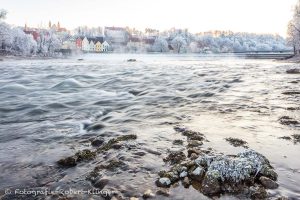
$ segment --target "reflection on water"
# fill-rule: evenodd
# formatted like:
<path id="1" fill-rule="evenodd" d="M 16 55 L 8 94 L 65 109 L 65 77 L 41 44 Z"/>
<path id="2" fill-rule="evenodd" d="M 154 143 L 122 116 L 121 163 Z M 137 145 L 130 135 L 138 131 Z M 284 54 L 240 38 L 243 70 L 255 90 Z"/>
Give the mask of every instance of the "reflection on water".
<path id="1" fill-rule="evenodd" d="M 300 76 L 285 73 L 290 64 L 277 63 L 270 61 L 248 60 L 226 57 L 207 57 L 190 55 L 111 55 L 84 56 L 84 62 L 76 59 L 11 61 L 0 62 L 0 187 L 1 191 L 8 187 L 13 188 L 36 187 L 64 188 L 68 187 L 79 188 L 90 186 L 85 177 L 98 164 L 113 158 L 121 159 L 129 167 L 125 170 L 114 172 L 105 172 L 104 176 L 110 180 L 108 186 L 123 192 L 124 196 L 132 196 L 141 194 L 148 188 L 155 190 L 155 181 L 158 171 L 166 167 L 162 159 L 170 149 L 180 149 L 180 146 L 172 145 L 173 139 L 183 139 L 173 129 L 174 124 L 181 124 L 204 134 L 210 142 L 205 145 L 227 154 L 239 152 L 242 148 L 229 145 L 223 138 L 230 137 L 237 137 L 248 142 L 248 146 L 265 155 L 272 163 L 279 175 L 279 189 L 270 191 L 274 196 L 279 195 L 300 198 L 300 165 L 298 157 L 300 145 L 277 137 L 299 134 L 299 127 L 281 125 L 277 120 L 283 116 L 289 116 L 299 120 L 299 105 L 300 95 L 283 95 L 284 91 L 299 90 Z M 95 161 L 80 163 L 76 168 L 62 169 L 56 166 L 56 161 L 63 157 L 72 155 L 80 149 L 93 148 L 90 144 L 91 138 L 100 137 L 106 140 L 126 133 L 136 133 L 139 139 L 130 142 L 116 150 L 111 150 L 97 157 Z M 171 189 L 171 199 L 184 199 L 206 198 L 193 188 L 187 190 L 182 187 Z M 87 130 L 83 127 L 92 124 L 101 124 L 101 128 Z M 130 58 L 135 58 L 138 62 L 125 62 Z"/>

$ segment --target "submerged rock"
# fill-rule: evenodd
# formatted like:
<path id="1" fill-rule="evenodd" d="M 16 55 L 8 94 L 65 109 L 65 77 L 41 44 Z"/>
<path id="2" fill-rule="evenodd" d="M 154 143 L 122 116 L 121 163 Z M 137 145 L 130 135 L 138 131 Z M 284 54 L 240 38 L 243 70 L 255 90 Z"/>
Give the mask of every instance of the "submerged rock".
<path id="1" fill-rule="evenodd" d="M 86 150 L 79 151 L 74 155 L 77 157 L 77 161 L 90 160 L 94 159 L 96 156 L 96 152 L 90 151 L 92 150 L 84 149 Z"/>
<path id="2" fill-rule="evenodd" d="M 289 136 L 282 136 L 284 137 L 279 137 L 279 139 L 290 140 L 291 140 L 293 139 Z"/>
<path id="3" fill-rule="evenodd" d="M 186 158 L 185 154 L 183 152 L 179 151 L 173 151 L 175 152 L 171 152 L 167 157 L 162 160 L 165 162 L 170 162 L 170 164 L 177 164 L 185 160 Z"/>
<path id="4" fill-rule="evenodd" d="M 183 145 L 184 141 L 182 140 L 174 140 L 173 143 L 173 145 Z"/>
<path id="5" fill-rule="evenodd" d="M 137 139 L 137 136 L 133 134 L 128 134 L 130 135 L 125 135 L 119 136 L 110 140 L 106 143 L 98 148 L 97 150 L 98 154 L 100 152 L 106 151 L 112 148 L 114 144 L 115 144 L 122 141 L 133 140 Z"/>
<path id="6" fill-rule="evenodd" d="M 241 147 L 239 146 L 247 147 L 247 142 L 237 138 L 228 137 L 230 138 L 225 138 L 225 140 L 235 147 Z"/>
<path id="7" fill-rule="evenodd" d="M 93 124 L 86 127 L 87 132 L 88 131 L 93 131 L 91 130 L 96 131 L 102 129 L 106 126 L 105 125 L 101 123 L 95 123 L 97 124 Z"/>
<path id="8" fill-rule="evenodd" d="M 288 95 L 299 95 L 300 93 L 300 91 L 286 91 L 288 92 L 284 92 L 281 94 Z"/>
<path id="9" fill-rule="evenodd" d="M 300 74 L 300 69 L 294 68 L 295 69 L 290 69 L 286 70 L 286 73 L 289 74 Z"/>
<path id="10" fill-rule="evenodd" d="M 101 190 L 108 184 L 109 180 L 110 179 L 103 178 L 101 179 L 100 179 L 93 184 L 93 186 Z"/>
<path id="11" fill-rule="evenodd" d="M 296 125 L 300 124 L 299 122 L 292 118 L 288 116 L 284 116 L 279 118 L 279 122 L 283 125 Z"/>
<path id="12" fill-rule="evenodd" d="M 57 162 L 60 166 L 67 167 L 73 167 L 77 165 L 77 158 L 75 157 L 66 157 L 68 158 L 61 159 Z"/>
<path id="13" fill-rule="evenodd" d="M 134 59 L 128 59 L 127 62 L 136 62 L 138 60 Z"/>
<path id="14" fill-rule="evenodd" d="M 300 143 L 300 134 L 296 134 L 292 135 L 293 138 L 295 143 Z"/>
<path id="15" fill-rule="evenodd" d="M 266 199 L 268 195 L 267 192 L 263 187 L 259 186 L 254 186 L 250 187 L 250 195 L 249 195 L 251 199 Z"/>
<path id="16" fill-rule="evenodd" d="M 124 171 L 127 167 L 127 164 L 126 164 L 122 161 L 115 159 L 113 159 L 107 162 L 109 163 L 106 164 L 102 164 L 98 166 L 93 170 L 95 171 L 99 171 L 103 169 L 106 169 L 110 171 L 114 171 L 118 168 L 124 169 Z"/>
<path id="17" fill-rule="evenodd" d="M 188 143 L 188 147 L 198 147 L 203 145 L 203 142 L 202 141 L 194 140 L 189 140 Z"/>
<path id="18" fill-rule="evenodd" d="M 259 180 L 266 189 L 274 189 L 278 188 L 278 183 L 277 183 L 269 178 L 262 176 L 259 178 Z"/>
<path id="19" fill-rule="evenodd" d="M 101 146 L 104 142 L 104 139 L 100 138 L 98 138 L 94 139 L 91 143 L 91 145 L 97 147 Z"/>

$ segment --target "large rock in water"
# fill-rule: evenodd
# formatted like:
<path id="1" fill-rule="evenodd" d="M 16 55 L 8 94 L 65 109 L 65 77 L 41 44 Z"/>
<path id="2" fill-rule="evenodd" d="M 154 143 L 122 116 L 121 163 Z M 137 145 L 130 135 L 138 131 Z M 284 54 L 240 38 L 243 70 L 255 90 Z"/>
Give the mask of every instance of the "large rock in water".
<path id="1" fill-rule="evenodd" d="M 262 155 L 258 153 L 253 150 L 246 150 L 243 152 L 236 155 L 238 156 L 226 156 L 222 155 L 210 156 L 200 156 L 195 162 L 200 166 L 206 166 L 207 168 L 206 174 L 202 183 L 203 193 L 207 195 L 213 195 L 222 192 L 226 192 L 224 188 L 220 187 L 220 185 L 227 185 L 232 192 L 238 192 L 242 189 L 241 185 L 245 183 L 252 183 L 254 180 L 256 175 L 263 175 L 268 176 L 259 181 L 266 183 L 262 185 L 268 188 L 275 188 L 277 183 L 270 179 L 277 180 L 277 175 L 270 165 L 269 161 Z"/>

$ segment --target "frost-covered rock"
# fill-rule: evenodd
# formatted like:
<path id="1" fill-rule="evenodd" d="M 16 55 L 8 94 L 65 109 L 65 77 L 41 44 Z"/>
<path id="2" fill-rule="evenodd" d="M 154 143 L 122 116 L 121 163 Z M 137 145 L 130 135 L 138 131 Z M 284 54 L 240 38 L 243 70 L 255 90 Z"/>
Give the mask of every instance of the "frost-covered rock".
<path id="1" fill-rule="evenodd" d="M 240 153 L 235 157 L 223 156 L 208 156 L 200 157 L 195 161 L 199 165 L 203 165 L 203 164 L 207 166 L 207 173 L 213 172 L 217 171 L 219 173 L 221 181 L 229 181 L 237 183 L 250 179 L 253 176 L 257 175 L 263 167 L 270 166 L 269 161 L 262 155 L 253 150 L 246 150 Z"/>
<path id="2" fill-rule="evenodd" d="M 160 187 L 169 187 L 171 184 L 171 180 L 168 178 L 164 178 L 166 177 L 162 178 L 161 178 L 156 181 L 157 186 Z"/>
<path id="3" fill-rule="evenodd" d="M 184 171 L 180 173 L 180 178 L 183 178 L 187 176 L 189 174 L 185 171 Z"/>
<path id="4" fill-rule="evenodd" d="M 200 167 L 198 167 L 192 171 L 190 175 L 193 180 L 200 181 L 202 180 L 205 173 L 205 172 L 204 168 L 203 168 L 199 166 Z"/>

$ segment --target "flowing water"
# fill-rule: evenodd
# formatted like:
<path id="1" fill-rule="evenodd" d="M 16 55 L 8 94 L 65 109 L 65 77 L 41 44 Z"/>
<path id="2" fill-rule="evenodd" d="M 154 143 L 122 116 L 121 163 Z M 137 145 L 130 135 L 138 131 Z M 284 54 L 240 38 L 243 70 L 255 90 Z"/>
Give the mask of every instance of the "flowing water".
<path id="1" fill-rule="evenodd" d="M 226 154 L 234 154 L 242 151 L 243 147 L 233 147 L 223 139 L 227 137 L 236 137 L 247 141 L 249 147 L 265 155 L 270 161 L 279 175 L 279 189 L 270 190 L 271 196 L 286 196 L 296 199 L 300 199 L 300 162 L 299 158 L 300 144 L 277 138 L 300 133 L 300 127 L 281 125 L 278 120 L 281 116 L 289 116 L 300 121 L 300 95 L 285 95 L 281 93 L 292 90 L 299 90 L 300 76 L 285 74 L 286 69 L 292 68 L 293 64 L 280 63 L 267 60 L 248 60 L 229 57 L 207 57 L 191 55 L 128 55 L 107 54 L 103 55 L 85 55 L 83 61 L 78 61 L 77 58 L 48 60 L 9 60 L 0 62 L 0 190 L 30 187 L 69 188 L 79 189 L 92 187 L 86 177 L 98 163 L 103 163 L 112 158 L 121 159 L 128 165 L 128 169 L 104 174 L 109 180 L 107 187 L 120 191 L 127 197 L 141 195 L 147 189 L 156 190 L 155 182 L 158 171 L 167 167 L 163 160 L 169 150 L 183 148 L 172 144 L 173 139 L 185 139 L 173 130 L 174 124 L 180 124 L 204 134 L 209 141 L 204 145 Z M 95 160 L 80 163 L 75 167 L 67 169 L 58 167 L 56 163 L 59 159 L 72 155 L 82 149 L 95 149 L 90 144 L 90 139 L 99 136 L 107 140 L 123 134 L 137 134 L 137 140 L 129 141 L 123 146 L 98 155 Z M 204 199 L 207 198 L 192 187 L 188 189 L 179 186 L 170 190 L 170 199 Z M 101 129 L 88 131 L 84 129 L 85 124 L 97 124 L 98 122 L 105 126 Z M 130 58 L 135 58 L 138 62 L 126 62 Z M 230 199 L 234 197 L 225 195 L 220 198 Z"/>

